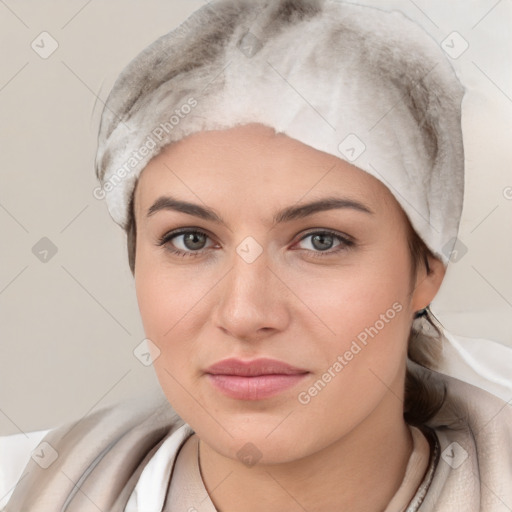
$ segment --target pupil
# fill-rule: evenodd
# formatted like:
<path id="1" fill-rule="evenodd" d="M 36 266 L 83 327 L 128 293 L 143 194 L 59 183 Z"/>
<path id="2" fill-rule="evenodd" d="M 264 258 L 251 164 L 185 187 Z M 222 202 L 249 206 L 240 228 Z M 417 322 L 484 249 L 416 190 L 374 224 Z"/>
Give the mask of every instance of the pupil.
<path id="1" fill-rule="evenodd" d="M 184 244 L 188 249 L 192 250 L 196 250 L 201 249 L 204 247 L 206 240 L 206 236 L 202 234 L 198 233 L 189 233 L 184 235 Z"/>
<path id="2" fill-rule="evenodd" d="M 318 235 L 314 235 L 312 239 L 312 243 L 315 248 L 319 250 L 325 250 L 330 249 L 333 245 L 333 238 L 331 235 L 321 234 L 316 234 Z"/>

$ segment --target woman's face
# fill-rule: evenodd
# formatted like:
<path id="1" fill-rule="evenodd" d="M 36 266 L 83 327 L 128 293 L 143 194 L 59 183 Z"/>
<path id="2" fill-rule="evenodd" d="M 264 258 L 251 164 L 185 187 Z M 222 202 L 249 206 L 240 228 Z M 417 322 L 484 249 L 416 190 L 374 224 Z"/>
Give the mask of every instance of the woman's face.
<path id="1" fill-rule="evenodd" d="M 135 197 L 137 236 L 135 277 L 138 301 L 146 334 L 153 343 L 154 366 L 164 393 L 177 412 L 211 448 L 228 458 L 256 458 L 269 463 L 293 461 L 320 451 L 356 431 L 370 429 L 401 419 L 407 341 L 414 312 L 428 304 L 435 292 L 427 276 L 412 277 L 405 216 L 385 186 L 358 168 L 260 125 L 249 125 L 228 130 L 195 134 L 167 148 L 149 164 L 140 176 Z"/>

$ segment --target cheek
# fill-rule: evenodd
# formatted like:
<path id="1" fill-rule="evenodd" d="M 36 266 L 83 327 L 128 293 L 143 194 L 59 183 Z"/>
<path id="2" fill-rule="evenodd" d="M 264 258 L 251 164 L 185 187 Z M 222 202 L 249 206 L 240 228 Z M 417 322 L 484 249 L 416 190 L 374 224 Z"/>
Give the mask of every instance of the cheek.
<path id="1" fill-rule="evenodd" d="M 409 303 L 410 299 L 408 274 L 404 276 L 403 267 L 408 262 L 406 258 L 389 266 L 386 261 L 341 272 L 335 277 L 328 279 L 309 279 L 297 289 L 297 294 L 302 296 L 312 311 L 318 312 L 323 322 L 332 333 L 321 327 L 317 327 L 316 346 L 314 352 L 310 352 L 311 360 L 318 363 L 315 374 L 299 391 L 297 398 L 303 410 L 304 421 L 321 418 L 325 419 L 325 436 L 334 436 L 341 431 L 347 432 L 372 411 L 384 400 L 386 395 L 391 396 L 391 403 L 400 408 L 403 404 L 395 398 L 402 396 L 407 344 L 410 328 Z"/>
<path id="2" fill-rule="evenodd" d="M 155 350 L 157 357 L 153 357 L 155 371 L 164 391 L 169 399 L 179 400 L 183 390 L 179 383 L 188 387 L 196 377 L 192 362 L 196 362 L 195 355 L 205 352 L 199 341 L 205 337 L 200 334 L 207 328 L 210 316 L 212 292 L 220 274 L 211 269 L 198 270 L 192 265 L 169 265 L 159 260 L 151 253 L 142 249 L 138 255 L 135 281 L 137 298 L 145 335 L 156 346 Z M 185 398 L 190 402 L 190 397 L 185 393 Z"/>
<path id="3" fill-rule="evenodd" d="M 205 273 L 198 273 L 185 268 L 171 269 L 154 262 L 145 265 L 142 257 L 137 271 L 135 283 L 138 303 L 146 334 L 153 341 L 163 350 L 169 340 L 177 339 L 175 335 L 179 332 L 180 341 L 187 336 L 187 331 L 191 334 L 201 326 L 198 316 L 203 309 L 202 302 L 212 288 L 212 284 Z"/>
<path id="4" fill-rule="evenodd" d="M 142 257 L 137 260 L 136 289 L 138 304 L 146 338 L 151 339 L 153 366 L 162 389 L 168 400 L 186 417 L 191 400 L 182 386 L 189 387 L 190 375 L 185 373 L 186 365 L 194 348 L 194 339 L 198 337 L 194 330 L 199 324 L 193 304 L 199 302 L 201 293 L 195 280 L 188 281 L 178 272 L 166 272 L 153 262 L 149 263 Z"/>
<path id="5" fill-rule="evenodd" d="M 397 322 L 385 322 L 387 331 L 393 330 L 393 324 L 405 322 L 407 327 L 409 323 L 408 313 L 410 309 L 410 281 L 408 272 L 404 272 L 409 263 L 407 253 L 401 254 L 395 252 L 388 255 L 380 256 L 373 261 L 364 261 L 343 267 L 321 269 L 306 276 L 297 274 L 289 276 L 290 281 L 294 283 L 294 290 L 318 315 L 336 336 L 347 337 L 354 337 L 361 332 L 377 323 L 377 327 L 382 331 L 381 316 L 386 320 L 397 320 Z M 407 314 L 396 315 L 399 311 Z"/>
<path id="6" fill-rule="evenodd" d="M 351 388 L 364 387 L 369 382 L 377 382 L 374 373 L 390 384 L 401 369 L 406 353 L 411 322 L 410 313 L 410 288 L 409 273 L 403 271 L 409 266 L 408 253 L 404 251 L 398 255 L 395 250 L 391 257 L 381 256 L 370 264 L 356 265 L 310 276 L 306 279 L 291 278 L 298 285 L 294 290 L 304 301 L 312 311 L 318 314 L 324 327 L 318 327 L 316 338 L 319 342 L 315 350 L 322 355 L 322 363 L 326 370 L 341 358 L 343 367 L 342 378 L 336 379 L 340 387 Z"/>

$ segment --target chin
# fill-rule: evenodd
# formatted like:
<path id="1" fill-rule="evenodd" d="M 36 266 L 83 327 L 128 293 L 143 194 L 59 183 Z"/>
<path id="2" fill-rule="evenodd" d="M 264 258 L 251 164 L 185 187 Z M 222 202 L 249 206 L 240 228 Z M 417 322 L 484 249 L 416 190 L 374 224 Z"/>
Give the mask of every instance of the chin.
<path id="1" fill-rule="evenodd" d="M 252 466 L 256 464 L 263 464 L 268 465 L 288 463 L 308 455 L 307 442 L 299 432 L 284 431 L 279 435 L 267 437 L 268 433 L 255 429 L 242 433 L 237 433 L 232 437 L 226 434 L 217 436 L 207 432 L 203 437 L 198 431 L 198 436 L 215 451 L 225 457 L 238 461 L 247 466 Z"/>

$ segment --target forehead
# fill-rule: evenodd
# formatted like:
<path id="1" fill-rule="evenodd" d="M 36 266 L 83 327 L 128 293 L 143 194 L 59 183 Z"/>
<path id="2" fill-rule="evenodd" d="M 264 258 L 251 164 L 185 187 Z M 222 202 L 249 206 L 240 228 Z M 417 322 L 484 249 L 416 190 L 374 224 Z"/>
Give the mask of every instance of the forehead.
<path id="1" fill-rule="evenodd" d="M 227 209 L 231 203 L 235 209 L 242 205 L 246 209 L 256 206 L 263 209 L 273 209 L 306 200 L 314 200 L 330 194 L 363 202 L 371 207 L 373 211 L 401 209 L 387 187 L 373 177 L 347 162 L 306 145 L 283 134 L 276 134 L 273 129 L 257 124 L 240 126 L 226 130 L 198 132 L 167 147 L 149 163 L 140 176 L 135 195 L 136 208 L 148 209 L 156 198 L 167 193 L 193 202 L 204 202 Z"/>

